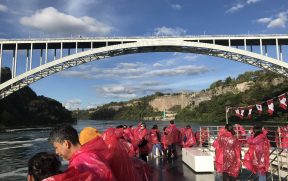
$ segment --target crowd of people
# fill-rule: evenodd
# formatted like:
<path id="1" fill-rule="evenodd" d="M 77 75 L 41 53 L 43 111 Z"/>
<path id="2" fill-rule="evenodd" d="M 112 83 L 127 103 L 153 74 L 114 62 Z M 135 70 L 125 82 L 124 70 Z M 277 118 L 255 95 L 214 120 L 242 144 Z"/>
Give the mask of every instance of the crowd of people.
<path id="1" fill-rule="evenodd" d="M 148 129 L 145 123 L 141 122 L 135 127 L 124 125 L 120 125 L 115 128 L 108 128 L 101 134 L 96 128 L 88 127 L 84 128 L 78 135 L 77 131 L 71 126 L 66 125 L 58 127 L 52 130 L 48 139 L 49 143 L 53 145 L 56 154 L 45 152 L 38 153 L 31 158 L 28 163 L 28 181 L 56 181 L 64 180 L 68 181 L 85 180 L 122 181 L 126 180 L 133 181 L 140 180 L 147 181 L 152 179 L 152 170 L 147 163 L 149 153 L 154 157 L 163 157 L 169 159 L 177 159 L 177 146 L 185 148 L 197 145 L 205 146 L 210 134 L 208 128 L 201 128 L 201 131 L 194 133 L 190 125 L 183 128 L 178 129 L 172 120 L 170 124 L 163 128 L 162 132 L 159 130 L 157 125 L 153 125 L 152 129 Z M 216 150 L 215 159 L 215 168 L 217 172 L 223 173 L 223 180 L 236 180 L 241 168 L 241 164 L 251 171 L 259 176 L 259 180 L 266 180 L 266 176 L 269 166 L 269 153 L 270 143 L 267 137 L 267 131 L 259 125 L 254 126 L 247 135 L 243 126 L 238 124 L 234 125 L 229 124 L 219 130 L 217 139 L 212 143 Z M 277 145 L 282 148 L 287 149 L 288 145 L 288 125 L 276 130 L 281 137 L 276 137 Z M 68 169 L 61 171 L 61 163 L 58 156 L 69 161 Z M 249 144 L 249 148 L 245 155 L 241 159 L 241 145 Z"/>
<path id="2" fill-rule="evenodd" d="M 120 125 L 115 128 L 108 128 L 101 134 L 96 128 L 86 127 L 78 134 L 76 129 L 68 125 L 63 125 L 52 130 L 48 139 L 49 143 L 55 148 L 55 153 L 42 152 L 38 153 L 31 158 L 28 163 L 28 181 L 60 181 L 65 180 L 69 181 L 84 180 L 122 181 L 126 180 L 133 181 L 146 181 L 151 180 L 152 174 L 152 170 L 147 163 L 147 158 L 150 153 L 155 157 L 162 156 L 169 159 L 177 159 L 177 151 L 176 146 L 179 145 L 182 147 L 190 147 L 196 144 L 195 134 L 189 124 L 184 128 L 178 129 L 174 123 L 174 121 L 170 121 L 169 125 L 163 128 L 163 133 L 159 130 L 157 125 L 154 125 L 151 130 L 147 129 L 146 124 L 141 122 L 135 127 L 124 125 Z M 68 168 L 61 172 L 61 163 L 58 157 L 62 158 L 69 161 Z"/>

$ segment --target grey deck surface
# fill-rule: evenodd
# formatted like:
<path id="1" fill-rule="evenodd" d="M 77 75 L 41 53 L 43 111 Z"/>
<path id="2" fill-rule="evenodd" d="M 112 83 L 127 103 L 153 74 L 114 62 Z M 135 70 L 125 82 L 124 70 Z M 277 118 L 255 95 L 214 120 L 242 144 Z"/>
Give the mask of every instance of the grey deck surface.
<path id="1" fill-rule="evenodd" d="M 178 153 L 178 158 L 176 159 L 170 159 L 163 157 L 153 158 L 149 158 L 151 159 L 147 162 L 153 167 L 153 181 L 215 181 L 213 180 L 218 181 L 222 180 L 221 176 L 215 173 L 195 173 L 190 167 L 185 164 L 182 160 L 181 150 L 179 148 Z"/>

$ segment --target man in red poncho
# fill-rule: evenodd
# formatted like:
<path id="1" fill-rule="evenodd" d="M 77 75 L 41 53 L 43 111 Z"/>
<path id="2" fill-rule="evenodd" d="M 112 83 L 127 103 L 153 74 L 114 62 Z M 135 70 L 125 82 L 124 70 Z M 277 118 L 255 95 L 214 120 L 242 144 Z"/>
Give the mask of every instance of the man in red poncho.
<path id="1" fill-rule="evenodd" d="M 166 129 L 167 136 L 168 152 L 168 157 L 177 158 L 176 144 L 179 142 L 179 137 L 180 133 L 173 120 L 172 121 L 171 119 L 170 124 Z"/>
<path id="2" fill-rule="evenodd" d="M 249 138 L 248 137 L 247 143 L 249 144 L 249 148 L 244 157 L 243 163 L 246 168 L 259 176 L 259 180 L 261 181 L 266 180 L 266 173 L 268 172 L 269 166 L 269 157 L 270 143 L 268 139 L 267 138 L 267 132 L 262 130 L 262 126 L 258 125 L 253 127 L 253 134 L 254 135 Z"/>
<path id="3" fill-rule="evenodd" d="M 54 146 L 56 154 L 65 159 L 69 161 L 68 170 L 75 169 L 78 173 L 82 173 L 87 172 L 95 176 L 94 178 L 101 181 L 116 181 L 113 174 L 106 159 L 106 155 L 104 155 L 108 153 L 108 148 L 105 143 L 101 137 L 99 137 L 82 146 L 80 145 L 77 131 L 71 126 L 67 125 L 68 126 L 64 126 L 58 127 L 52 130 L 49 137 L 48 141 Z"/>
<path id="4" fill-rule="evenodd" d="M 221 129 L 219 132 L 218 138 L 214 141 L 213 146 L 215 147 L 216 151 L 215 163 L 216 167 L 216 171 L 220 173 L 223 173 L 223 180 L 228 180 L 232 181 L 236 179 L 239 174 L 240 168 L 240 154 L 241 150 L 239 141 L 238 140 L 235 136 L 235 132 L 232 125 L 230 124 L 226 124 L 225 129 Z"/>

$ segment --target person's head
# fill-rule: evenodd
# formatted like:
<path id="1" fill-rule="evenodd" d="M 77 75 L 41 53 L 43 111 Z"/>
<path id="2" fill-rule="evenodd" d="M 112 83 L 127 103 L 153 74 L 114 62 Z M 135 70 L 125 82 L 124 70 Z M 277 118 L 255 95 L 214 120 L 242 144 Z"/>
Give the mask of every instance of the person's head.
<path id="1" fill-rule="evenodd" d="M 86 127 L 82 129 L 79 134 L 79 141 L 81 145 L 83 145 L 88 142 L 100 136 L 101 136 L 101 134 L 96 128 L 90 127 Z"/>
<path id="2" fill-rule="evenodd" d="M 55 149 L 56 154 L 57 154 L 61 157 L 67 160 L 69 160 L 74 152 L 77 150 L 74 150 L 80 147 L 80 145 L 77 131 L 71 126 L 69 125 L 63 125 L 65 126 L 60 126 L 53 129 L 50 133 L 49 140 L 48 138 L 49 143 L 53 145 Z"/>
<path id="3" fill-rule="evenodd" d="M 174 124 L 174 120 L 172 120 L 171 119 L 170 124 Z"/>
<path id="4" fill-rule="evenodd" d="M 61 165 L 61 163 L 58 158 L 56 154 L 44 152 L 40 152 L 36 154 L 28 161 L 28 178 L 27 176 L 28 181 L 40 181 L 51 176 L 61 173 L 60 169 Z"/>
<path id="5" fill-rule="evenodd" d="M 262 129 L 263 131 L 262 126 L 263 125 L 256 125 L 253 127 L 254 137 L 255 137 L 261 134 L 262 134 Z"/>
<path id="6" fill-rule="evenodd" d="M 123 125 L 123 129 L 127 129 L 127 125 Z"/>
<path id="7" fill-rule="evenodd" d="M 155 123 L 155 125 L 153 125 L 152 129 L 158 129 L 158 127 Z"/>
<path id="8" fill-rule="evenodd" d="M 226 124 L 225 127 L 225 129 L 231 133 L 233 135 L 235 135 L 235 132 L 233 126 L 230 124 Z"/>
<path id="9" fill-rule="evenodd" d="M 145 129 L 146 128 L 146 124 L 145 123 L 141 123 L 140 127 L 141 129 Z"/>
<path id="10" fill-rule="evenodd" d="M 190 129 L 192 127 L 190 125 L 186 125 L 186 129 Z"/>
<path id="11" fill-rule="evenodd" d="M 120 125 L 116 126 L 116 128 L 124 128 L 124 126 L 123 125 Z"/>

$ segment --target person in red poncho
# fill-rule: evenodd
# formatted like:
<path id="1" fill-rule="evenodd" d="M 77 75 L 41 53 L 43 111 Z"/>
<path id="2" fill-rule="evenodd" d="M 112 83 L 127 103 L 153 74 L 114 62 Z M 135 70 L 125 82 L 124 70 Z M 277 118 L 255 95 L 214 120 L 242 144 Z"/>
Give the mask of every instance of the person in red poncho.
<path id="1" fill-rule="evenodd" d="M 183 134 L 182 139 L 182 145 L 184 148 L 191 147 L 196 144 L 196 140 L 192 129 L 190 125 L 187 125 L 185 131 L 181 134 Z"/>
<path id="2" fill-rule="evenodd" d="M 168 152 L 168 146 L 167 133 L 166 131 L 167 127 L 166 127 L 167 126 L 163 127 L 163 131 L 161 137 L 161 142 L 163 149 L 163 156 L 167 156 Z"/>
<path id="3" fill-rule="evenodd" d="M 135 130 L 135 139 L 139 148 L 139 154 L 140 158 L 146 162 L 147 162 L 147 156 L 151 153 L 152 149 L 151 139 L 149 130 L 146 128 L 146 124 L 145 123 L 141 123 L 140 126 L 140 128 Z"/>
<path id="4" fill-rule="evenodd" d="M 153 145 L 153 152 L 152 152 L 154 157 L 161 156 L 162 154 L 162 147 L 160 141 L 161 143 L 161 136 L 157 125 L 153 125 L 152 129 L 150 130 L 151 140 L 151 141 Z M 157 156 L 156 152 L 157 154 L 156 150 L 158 149 L 159 154 Z"/>
<path id="5" fill-rule="evenodd" d="M 170 124 L 166 129 L 167 136 L 168 152 L 168 157 L 175 158 L 177 158 L 176 144 L 179 142 L 179 138 L 180 132 L 174 123 L 173 119 L 172 121 L 171 119 Z"/>
<path id="6" fill-rule="evenodd" d="M 230 124 L 226 124 L 225 126 L 225 130 L 223 129 L 219 131 L 219 133 L 218 138 L 214 141 L 213 146 L 215 147 L 216 153 L 215 161 L 216 171 L 220 173 L 223 173 L 223 181 L 227 181 L 228 180 L 232 181 L 236 180 L 236 179 L 239 174 L 241 164 L 240 159 L 240 154 L 241 150 L 239 141 L 238 140 L 235 135 L 235 132 L 232 125 Z"/>
<path id="7" fill-rule="evenodd" d="M 96 138 L 81 146 L 79 142 L 78 134 L 76 130 L 71 126 L 67 125 L 65 126 L 61 126 L 56 128 L 51 131 L 48 141 L 54 146 L 56 154 L 65 159 L 69 161 L 68 170 L 73 169 L 77 171 L 77 173 L 82 174 L 86 172 L 94 176 L 94 180 L 107 181 L 114 181 L 116 180 L 106 159 L 108 151 L 108 148 L 105 143 L 101 137 Z"/>
<path id="8" fill-rule="evenodd" d="M 267 132 L 262 130 L 262 126 L 258 125 L 253 127 L 253 134 L 254 135 L 249 138 L 248 137 L 247 143 L 249 144 L 249 148 L 244 157 L 243 163 L 246 168 L 259 176 L 259 181 L 267 180 L 266 179 L 266 174 L 269 168 L 269 157 L 270 143 L 268 139 L 267 138 Z"/>

